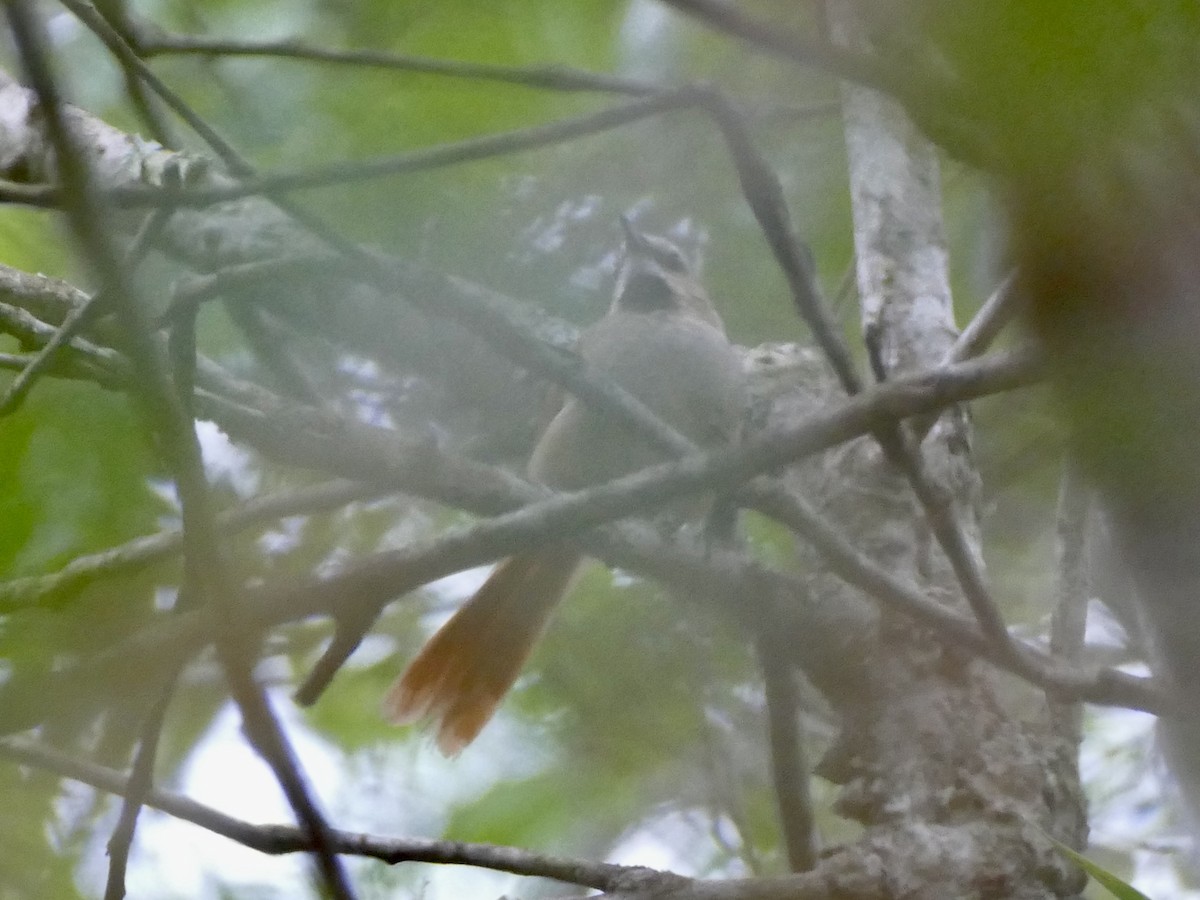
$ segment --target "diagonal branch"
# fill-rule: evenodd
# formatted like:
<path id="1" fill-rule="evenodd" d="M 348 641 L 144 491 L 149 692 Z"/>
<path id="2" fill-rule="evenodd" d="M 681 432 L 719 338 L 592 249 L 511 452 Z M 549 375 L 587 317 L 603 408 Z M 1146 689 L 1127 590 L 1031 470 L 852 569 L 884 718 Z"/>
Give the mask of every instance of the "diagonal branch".
<path id="1" fill-rule="evenodd" d="M 394 434 L 351 422 L 333 423 L 327 414 L 274 404 L 255 410 L 203 390 L 198 397 L 200 411 L 231 433 L 280 460 L 378 484 L 386 483 L 407 492 L 491 514 L 532 499 L 513 476 L 442 454 L 422 440 L 399 442 Z M 766 469 L 800 457 L 796 449 L 802 445 L 814 451 L 870 430 L 873 424 L 939 409 L 941 405 L 1028 383 L 1039 374 L 1032 358 L 1009 353 L 918 376 L 902 377 L 864 392 L 841 407 L 780 433 L 765 436 L 750 444 L 747 452 L 760 455 Z M 797 514 L 793 500 L 767 490 L 749 497 L 751 504 L 810 538 L 840 574 L 869 593 L 940 630 L 946 639 L 1010 668 L 985 648 L 964 621 L 864 559 L 811 511 Z M 1108 671 L 1084 678 L 1045 668 L 1026 676 L 1065 695 L 1142 708 L 1159 704 L 1133 679 Z M 529 343 L 551 373 L 569 384 L 575 378 L 603 410 L 637 423 L 640 415 L 633 406 L 625 407 L 619 393 L 608 394 L 605 379 L 589 379 L 576 365 L 511 325 L 511 339 Z M 621 559 L 592 545 L 593 552 L 615 564 L 656 576 L 661 569 L 642 559 Z M 666 430 L 657 436 L 664 446 L 684 451 Z M 327 609 L 318 602 L 311 607 L 295 606 L 304 616 Z M 375 594 L 370 603 L 383 603 L 399 591 Z M 738 477 L 749 477 L 756 470 L 752 465 Z M 1024 654 L 1027 659 L 1046 661 L 1043 656 Z M 698 575 L 693 583 L 703 585 L 706 577 Z M 702 490 L 706 474 L 695 484 Z"/>
<path id="2" fill-rule="evenodd" d="M 601 890 L 609 900 L 835 900 L 851 896 L 863 900 L 885 900 L 896 895 L 893 882 L 900 871 L 908 882 L 919 883 L 923 868 L 936 863 L 936 855 L 906 860 L 884 844 L 846 847 L 824 857 L 812 872 L 784 876 L 715 880 L 686 878 L 669 872 L 539 854 L 518 848 L 485 844 L 405 838 L 390 838 L 333 830 L 329 838 L 339 853 L 376 859 L 389 864 L 408 862 L 467 865 L 526 876 L 541 877 Z M 253 825 L 175 793 L 155 788 L 146 797 L 148 805 L 261 852 L 274 855 L 311 851 L 311 843 L 303 832 L 284 825 Z M 45 745 L 26 740 L 0 740 L 0 757 L 88 784 L 100 790 L 121 795 L 127 791 L 127 779 L 108 768 L 75 759 Z M 969 865 L 983 865 L 983 860 L 970 859 Z"/>
<path id="3" fill-rule="evenodd" d="M 340 162 L 293 172 L 281 172 L 244 176 L 232 183 L 182 188 L 129 187 L 113 190 L 115 202 L 138 206 L 162 205 L 178 208 L 197 208 L 259 194 L 271 196 L 301 190 L 335 186 L 384 177 L 436 169 L 555 145 L 616 128 L 668 111 L 689 108 L 699 96 L 694 88 L 684 87 L 630 100 L 598 111 L 539 125 L 447 143 L 373 160 Z"/>
<path id="4" fill-rule="evenodd" d="M 176 687 L 178 673 L 173 673 L 162 687 L 161 696 L 145 717 L 130 774 L 123 793 L 123 801 L 117 822 L 107 846 L 110 863 L 104 900 L 121 900 L 126 895 L 125 875 L 139 814 L 153 788 L 153 772 L 167 709 Z"/>
<path id="5" fill-rule="evenodd" d="M 49 64 L 43 37 L 27 2 L 11 2 L 6 9 L 19 54 L 37 93 L 57 162 L 58 173 L 69 200 L 66 211 L 69 224 L 99 284 L 101 293 L 111 298 L 126 335 L 127 351 L 142 386 L 137 395 L 153 428 L 163 440 L 183 508 L 186 560 L 206 612 L 215 617 L 221 639 L 217 646 L 235 700 L 241 710 L 248 738 L 272 769 L 299 819 L 312 839 L 318 866 L 333 897 L 349 899 L 353 895 L 343 868 L 328 845 L 327 826 L 312 799 L 287 740 L 252 672 L 253 652 L 236 614 L 237 585 L 232 578 L 214 517 L 193 422 L 186 415 L 172 387 L 137 294 L 121 266 L 102 218 L 86 158 L 69 126 L 56 81 Z"/>
<path id="6" fill-rule="evenodd" d="M 813 801 L 810 786 L 811 771 L 801 720 L 802 707 L 795 681 L 796 675 L 785 642 L 781 641 L 773 623 L 763 623 L 756 637 L 756 652 L 764 683 L 770 753 L 770 767 L 783 844 L 791 872 L 805 872 L 815 867 L 818 849 Z"/>
<path id="7" fill-rule="evenodd" d="M 734 4 L 725 0 L 661 0 L 667 5 L 710 26 L 721 33 L 739 38 L 772 55 L 794 62 L 814 67 L 830 75 L 887 92 L 903 87 L 891 73 L 873 59 L 850 51 L 824 40 L 818 39 L 781 27 L 776 23 L 758 20 L 744 13 Z"/>
<path id="8" fill-rule="evenodd" d="M 443 575 L 505 555 L 528 542 L 562 538 L 600 520 L 628 514 L 652 499 L 710 487 L 718 477 L 736 481 L 753 473 L 733 450 L 661 466 L 579 494 L 555 496 L 513 514 L 441 538 L 362 560 L 325 579 L 279 584 L 245 593 L 245 625 L 252 630 L 356 605 L 369 609 Z M 212 409 L 234 433 L 250 434 L 267 453 L 292 452 L 292 462 L 333 470 L 480 511 L 496 511 L 536 499 L 541 493 L 508 474 L 465 460 L 457 460 L 415 440 L 406 448 L 394 436 L 341 426 L 297 432 L 297 419 L 275 412 L 266 416 L 238 412 L 226 402 Z M 804 594 L 803 582 L 749 563 L 682 551 L 624 527 L 614 536 L 599 534 L 586 540 L 589 551 L 612 564 L 664 580 L 704 599 L 712 591 L 752 598 L 792 597 Z M 868 430 L 877 416 L 929 409 L 939 397 L 935 384 L 920 389 L 899 379 L 861 395 L 833 414 L 823 414 L 811 430 L 791 429 L 749 445 L 757 467 L 772 468 L 794 456 L 798 442 L 810 447 Z M 57 690 L 105 680 L 104 672 L 119 672 L 127 659 L 135 658 L 151 668 L 191 654 L 212 639 L 203 618 L 189 613 L 182 621 L 161 623 L 60 677 Z M 952 646 L 1005 664 L 965 617 L 924 597 L 919 590 L 869 566 L 861 585 L 929 625 Z M 1157 708 L 1161 702 L 1143 680 L 1107 671 L 1085 677 L 1053 667 L 1043 652 L 1025 646 L 1022 651 L 1041 666 L 1040 682 L 1063 694 L 1099 702 Z M 4 718 L 12 728 L 29 727 L 28 714 L 6 708 Z M 863 565 L 851 550 L 850 566 Z M 977 371 L 986 360 L 964 365 Z M 599 503 L 603 514 L 588 504 Z"/>
<path id="9" fill-rule="evenodd" d="M 64 320 L 55 335 L 43 346 L 35 357 L 17 374 L 0 400 L 0 417 L 11 413 L 18 409 L 38 377 L 51 367 L 58 352 L 87 327 L 103 309 L 105 302 L 102 294 L 97 293 L 73 310 Z M 157 210 L 146 218 L 124 256 L 122 266 L 132 272 L 148 251 L 150 244 L 170 214 L 170 210 Z"/>
<path id="10" fill-rule="evenodd" d="M 529 876 L 543 877 L 603 890 L 622 884 L 637 875 L 650 876 L 651 870 L 539 854 L 513 847 L 415 838 L 394 838 L 335 830 L 330 830 L 331 841 L 337 853 L 372 858 L 391 864 L 414 862 L 466 865 Z M 183 795 L 153 787 L 144 795 L 144 804 L 270 856 L 313 851 L 312 842 L 302 830 L 286 825 L 255 825 L 222 812 Z M 0 756 L 14 763 L 47 771 L 122 797 L 132 793 L 130 779 L 115 770 L 69 756 L 56 749 L 31 740 L 0 740 Z"/>
<path id="11" fill-rule="evenodd" d="M 960 362 L 979 355 L 988 349 L 1001 331 L 1020 311 L 1020 297 L 1016 289 L 1016 270 L 1007 273 L 989 296 L 969 323 L 962 329 L 949 353 L 945 357 L 944 362 Z"/>
<path id="12" fill-rule="evenodd" d="M 764 156 L 758 151 L 740 114 L 717 93 L 707 95 L 705 106 L 720 127 L 738 171 L 744 193 L 790 286 L 795 304 L 826 355 L 845 391 L 852 396 L 862 390 L 862 380 L 853 366 L 852 357 L 823 300 L 810 265 L 793 229 L 781 185 Z M 918 442 L 891 423 L 883 423 L 872 434 L 890 461 L 898 467 L 910 484 L 978 622 L 1018 673 L 1027 663 L 1013 641 L 983 575 L 981 565 L 953 509 L 947 492 L 930 476 Z"/>
<path id="13" fill-rule="evenodd" d="M 381 286 L 399 287 L 410 297 L 429 300 L 451 298 L 449 303 L 430 303 L 426 309 L 472 324 L 472 329 L 519 362 L 565 386 L 604 409 L 633 421 L 640 418 L 634 403 L 624 403 L 612 392 L 597 388 L 573 360 L 539 342 L 520 327 L 508 322 L 484 301 L 495 299 L 494 295 L 475 285 L 420 270 L 415 267 L 381 263 L 376 259 L 377 276 Z M 642 420 L 643 433 L 652 434 L 665 446 L 674 446 L 677 452 L 682 446 L 651 415 Z"/>
<path id="14" fill-rule="evenodd" d="M 153 33 L 142 32 L 135 36 L 134 49 L 144 58 L 172 55 L 197 55 L 207 57 L 271 57 L 289 60 L 326 63 L 494 82 L 561 92 L 591 92 L 640 96 L 657 93 L 661 86 L 635 79 L 604 73 L 598 73 L 562 65 L 521 67 L 428 57 L 364 49 L 341 50 L 315 46 L 296 40 L 262 41 L 204 38 L 186 35 L 168 35 L 156 29 Z"/>
<path id="15" fill-rule="evenodd" d="M 158 77 L 132 50 L 117 30 L 87 0 L 58 0 L 104 43 L 124 70 L 128 71 L 144 83 L 178 116 L 212 148 L 234 174 L 248 174 L 252 169 L 239 152 L 189 106 L 183 98 Z"/>

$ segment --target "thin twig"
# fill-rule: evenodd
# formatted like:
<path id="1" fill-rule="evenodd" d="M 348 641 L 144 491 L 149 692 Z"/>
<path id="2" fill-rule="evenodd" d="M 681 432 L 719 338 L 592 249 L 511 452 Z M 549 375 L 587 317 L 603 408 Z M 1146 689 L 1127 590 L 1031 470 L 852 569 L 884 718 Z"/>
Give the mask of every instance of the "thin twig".
<path id="1" fill-rule="evenodd" d="M 862 389 L 863 383 L 841 333 L 840 326 L 824 302 L 816 280 L 810 253 L 802 244 L 794 228 L 782 186 L 766 158 L 758 149 L 740 112 L 721 94 L 711 90 L 705 96 L 704 107 L 718 127 L 737 171 L 742 191 L 789 286 L 795 307 L 810 329 L 846 392 L 853 395 Z"/>
<path id="2" fill-rule="evenodd" d="M 658 467 L 658 478 L 649 481 L 642 472 L 583 494 L 553 497 L 502 522 L 482 523 L 469 535 L 457 531 L 426 545 L 415 545 L 354 564 L 338 575 L 301 584 L 287 584 L 248 593 L 244 604 L 248 627 L 256 629 L 349 605 L 375 606 L 440 576 L 505 555 L 529 542 L 557 538 L 603 517 L 586 505 L 599 495 L 610 518 L 637 508 L 648 486 L 663 497 L 662 483 L 681 478 L 700 489 L 713 480 L 695 470 L 696 459 Z M 787 576 L 757 571 L 753 578 L 768 580 L 751 588 L 730 571 L 705 561 L 668 552 L 663 546 L 639 552 L 599 535 L 587 540 L 587 549 L 617 565 L 673 582 L 680 578 L 684 589 L 702 594 L 713 589 L 736 592 L 741 596 L 790 596 L 804 587 Z M 394 486 L 415 494 L 494 510 L 503 483 L 509 484 L 507 504 L 526 502 L 538 493 L 507 474 L 504 482 L 496 480 L 490 467 L 446 461 L 434 466 L 429 448 Z M 963 616 L 925 597 L 916 587 L 900 583 L 877 567 L 859 564 L 866 576 L 849 579 L 935 629 L 935 634 L 952 645 L 1011 668 Z M 1064 694 L 1101 702 L 1156 709 L 1162 702 L 1144 680 L 1106 671 L 1090 676 L 1039 670 L 1039 681 Z M 207 640 L 201 619 L 185 626 L 157 626 L 130 646 L 115 647 L 84 667 L 77 677 L 97 681 L 94 669 L 138 657 L 150 669 L 155 659 L 192 653 Z M 405 471 L 378 458 L 373 462 L 355 462 L 359 452 L 351 433 L 339 428 L 334 435 L 279 433 L 283 446 L 323 455 L 322 440 L 331 444 L 324 464 L 369 468 L 379 480 L 383 473 Z M 778 456 L 763 456 L 765 467 L 775 467 L 795 452 L 796 439 L 814 441 L 822 431 L 827 439 L 842 439 L 822 427 L 804 436 L 797 432 L 779 436 Z M 847 402 L 852 405 L 890 393 L 891 399 L 883 407 L 904 413 L 893 402 L 904 394 L 901 379 Z M 1031 647 L 1021 647 L 1029 660 L 1050 669 L 1048 657 Z M 445 469 L 441 489 L 425 481 L 440 467 Z M 859 423 L 858 434 L 868 431 L 874 415 L 867 413 Z M 727 453 L 708 463 L 719 467 L 731 463 Z M 278 429 L 280 422 L 264 418 L 259 425 Z M 771 510 L 787 523 L 786 511 Z M 150 639 L 153 629 L 163 636 Z"/>
<path id="3" fill-rule="evenodd" d="M 141 735 L 125 790 L 118 820 L 107 846 L 110 861 L 104 900 L 122 900 L 125 896 L 125 873 L 140 811 L 153 787 L 153 775 L 159 742 L 167 710 L 179 677 L 177 672 L 165 680 L 160 698 L 148 712 L 141 730 Z"/>
<path id="4" fill-rule="evenodd" d="M 210 125 L 146 65 L 122 35 L 90 4 L 81 0 L 60 0 L 68 9 L 106 45 L 129 77 L 138 77 L 197 133 L 217 154 L 234 175 L 244 177 L 253 176 L 255 169 L 242 154 Z M 332 246 L 345 251 L 349 244 L 313 215 L 295 205 L 290 199 L 268 191 L 266 197 L 294 220 Z M 278 347 L 266 363 L 269 368 L 274 360 L 286 354 Z"/>
<path id="5" fill-rule="evenodd" d="M 180 145 L 167 119 L 156 106 L 154 101 L 141 78 L 126 68 L 123 72 L 126 92 L 137 115 L 147 126 L 151 135 L 165 147 L 179 147 Z M 130 16 L 128 5 L 124 0 L 107 0 L 96 9 L 128 43 L 136 27 Z"/>
<path id="6" fill-rule="evenodd" d="M 0 418 L 17 410 L 39 376 L 52 365 L 59 350 L 66 345 L 95 319 L 103 310 L 105 305 L 104 296 L 98 292 L 74 309 L 63 322 L 56 333 L 41 349 L 31 362 L 11 382 L 8 389 L 0 400 Z M 169 210 L 159 209 L 147 216 L 135 236 L 122 263 L 131 273 L 144 258 L 152 241 L 171 214 Z"/>
<path id="7" fill-rule="evenodd" d="M 123 69 L 132 73 L 143 82 L 177 115 L 211 147 L 235 175 L 247 174 L 251 171 L 249 165 L 238 151 L 189 106 L 183 98 L 158 77 L 136 54 L 117 30 L 89 3 L 84 0 L 58 0 L 77 18 L 102 41 L 113 54 Z"/>
<path id="8" fill-rule="evenodd" d="M 698 96 L 694 88 L 684 88 L 620 103 L 595 112 L 529 127 L 447 143 L 371 160 L 340 162 L 292 172 L 279 172 L 253 176 L 245 175 L 235 184 L 180 188 L 125 187 L 112 191 L 114 199 L 133 204 L 196 208 L 258 194 L 273 197 L 295 191 L 327 187 L 463 164 L 555 145 L 626 125 L 671 110 L 688 108 Z"/>
<path id="9" fill-rule="evenodd" d="M 810 787 L 810 769 L 800 717 L 801 709 L 793 668 L 786 643 L 779 640 L 774 623 L 762 623 L 756 641 L 757 653 L 765 687 L 771 774 L 785 852 L 792 872 L 806 872 L 815 866 L 817 854 L 814 807 Z"/>
<path id="10" fill-rule="evenodd" d="M 202 38 L 192 36 L 155 34 L 138 37 L 134 47 L 141 56 L 179 55 L 272 57 L 291 60 L 328 63 L 505 83 L 541 89 L 569 92 L 594 92 L 640 96 L 656 93 L 661 87 L 640 80 L 557 65 L 518 67 L 427 57 L 363 49 L 341 50 L 312 46 L 296 40 L 260 41 Z"/>
<path id="11" fill-rule="evenodd" d="M 1012 670 L 1032 678 L 1040 677 L 1033 669 L 1026 670 L 1028 662 L 1011 633 L 986 583 L 981 564 L 953 510 L 953 498 L 947 489 L 930 477 L 916 447 L 905 439 L 899 431 L 890 456 L 897 459 L 924 511 L 936 538 L 950 564 L 969 606 L 983 630 L 996 644 L 998 651 L 1009 656 Z"/>
<path id="12" fill-rule="evenodd" d="M 238 414 L 236 405 L 210 397 L 202 411 L 225 428 L 284 460 L 378 482 L 384 472 L 407 473 L 396 486 L 413 493 L 461 505 L 466 498 L 461 488 L 478 476 L 452 466 L 436 489 L 428 479 L 436 469 L 430 465 L 429 448 L 413 445 L 411 466 L 388 462 L 378 455 L 380 449 L 400 450 L 394 435 L 382 434 L 359 443 L 353 436 L 357 429 L 348 423 L 338 426 L 327 450 L 322 445 L 331 423 L 313 417 L 312 426 L 316 430 L 302 437 L 293 430 L 299 422 L 293 414 L 272 413 L 270 417 L 248 410 Z M 853 403 L 867 402 L 862 428 L 868 428 L 877 415 L 890 422 L 890 417 L 917 414 L 937 407 L 934 396 L 947 403 L 1027 382 L 1037 376 L 1029 361 L 1009 355 L 991 376 L 982 374 L 992 363 L 974 362 L 940 372 L 900 378 L 867 391 Z M 1144 708 L 1161 702 L 1148 696 L 1144 686 L 1117 673 L 1103 672 L 1090 679 L 1058 680 L 1054 689 L 1100 702 Z M 634 423 L 640 419 L 634 407 L 626 407 L 616 392 L 609 394 L 604 388 L 606 380 L 597 378 L 592 382 L 592 401 L 608 412 Z M 503 476 L 509 481 L 493 480 L 485 495 L 475 494 L 476 509 L 491 513 L 504 506 L 495 502 L 513 484 L 511 476 Z M 910 596 L 899 595 L 901 604 L 914 603 L 909 612 L 931 623 L 948 612 L 933 607 L 916 591 Z M 562 366 L 555 379 L 570 385 L 570 373 L 585 381 L 575 365 L 538 344 L 548 366 Z M 970 644 L 970 630 L 947 624 L 947 639 Z M 859 581 L 869 591 L 880 587 L 868 577 Z M 667 434 L 657 435 L 665 447 L 677 446 Z M 997 381 L 987 382 L 1009 366 L 1011 370 Z M 518 329 L 511 339 L 520 341 L 524 338 Z M 795 440 L 794 434 L 781 438 L 787 443 Z M 884 602 L 896 601 L 887 595 L 885 582 Z M 950 613 L 945 623 L 959 621 Z M 653 425 L 643 433 L 655 435 Z"/>
<path id="13" fill-rule="evenodd" d="M 794 231 L 781 185 L 764 156 L 758 151 L 740 114 L 719 93 L 707 93 L 705 106 L 719 126 L 737 168 L 744 193 L 789 284 L 796 307 L 811 328 L 819 346 L 826 355 L 845 392 L 854 396 L 864 386 L 847 346 L 820 293 L 811 264 Z M 892 423 L 884 423 L 872 433 L 889 460 L 905 475 L 960 585 L 966 601 L 986 634 L 992 637 L 1001 653 L 1008 654 L 1010 666 L 1020 673 L 1027 662 L 1017 648 L 985 580 L 980 563 L 954 512 L 949 494 L 928 475 L 918 444 Z M 1031 678 L 1038 677 L 1032 670 L 1026 673 Z"/>
<path id="14" fill-rule="evenodd" d="M 78 358 L 70 356 L 51 365 L 48 372 L 60 378 L 89 381 L 112 387 L 118 386 L 116 380 L 107 374 L 101 369 Z M 18 373 L 26 368 L 37 356 L 32 353 L 0 353 L 0 368 Z"/>
<path id="15" fill-rule="evenodd" d="M 776 23 L 757 20 L 745 14 L 740 7 L 726 0 L 663 0 L 666 4 L 709 25 L 724 34 L 739 38 L 775 56 L 804 65 L 811 66 L 836 77 L 891 93 L 898 89 L 897 79 L 876 61 L 821 39 L 815 39 L 787 29 Z"/>
<path id="16" fill-rule="evenodd" d="M 161 80 L 145 64 L 119 31 L 93 7 L 82 0 L 62 0 L 65 6 L 98 37 L 113 54 L 128 78 L 140 79 L 211 146 L 234 175 L 245 177 L 254 175 L 254 168 L 245 157 Z M 256 340 L 253 327 L 261 321 L 255 312 L 237 312 L 230 317 L 246 333 L 250 347 L 259 354 L 268 370 L 282 371 L 286 376 L 294 374 L 298 377 L 302 371 L 281 346 L 270 347 Z M 335 247 L 343 247 L 345 243 L 326 226 L 286 197 L 276 196 L 268 192 L 268 198 L 296 221 Z M 315 393 L 309 387 L 309 398 L 316 399 Z M 182 189 L 183 185 L 171 184 L 167 186 Z M 307 384 L 306 379 L 301 378 L 299 384 Z"/>
<path id="17" fill-rule="evenodd" d="M 1019 297 L 1016 290 L 1016 271 L 1010 271 L 1000 282 L 965 328 L 960 333 L 951 349 L 944 359 L 946 363 L 961 362 L 979 355 L 988 349 L 1001 331 L 1018 313 Z"/>
<path id="18" fill-rule="evenodd" d="M 845 308 L 857 291 L 857 255 L 853 254 L 837 285 L 830 305 L 831 311 L 836 321 L 842 321 Z"/>
<path id="19" fill-rule="evenodd" d="M 276 387 L 281 393 L 319 407 L 324 401 L 309 375 L 292 354 L 286 351 L 287 344 L 281 337 L 278 325 L 270 321 L 264 310 L 257 305 L 233 302 L 224 303 L 224 308 L 232 322 L 239 328 L 255 356 L 273 378 Z"/>
<path id="20" fill-rule="evenodd" d="M 282 277 L 339 274 L 347 278 L 358 271 L 340 255 L 331 252 L 326 254 L 295 254 L 226 266 L 212 272 L 186 275 L 175 282 L 167 308 L 160 315 L 156 323 L 158 327 L 167 327 L 181 317 L 194 315 L 197 307 L 202 303 L 222 296 L 228 300 L 230 294 L 242 292 L 259 285 L 276 281 Z"/>
<path id="21" fill-rule="evenodd" d="M 427 839 L 383 837 L 331 829 L 330 838 L 337 853 L 377 859 L 389 864 L 416 862 L 473 866 L 521 875 L 549 878 L 604 890 L 648 869 L 542 855 L 513 847 Z M 312 841 L 301 829 L 281 824 L 251 824 L 179 794 L 154 787 L 145 794 L 144 804 L 265 854 L 276 855 L 313 851 Z M 60 775 L 118 796 L 131 793 L 130 779 L 115 770 L 68 756 L 57 749 L 29 740 L 8 739 L 0 741 L 0 756 L 15 763 Z"/>
<path id="22" fill-rule="evenodd" d="M 977 313 L 960 333 L 951 348 L 942 359 L 945 364 L 964 361 L 982 354 L 1017 313 L 1019 300 L 1015 288 L 1016 274 L 1013 270 L 1006 275 L 980 308 Z M 913 446 L 920 447 L 938 420 L 936 415 L 913 421 L 910 426 L 910 435 Z"/>
<path id="23" fill-rule="evenodd" d="M 1135 708 L 1141 708 L 1147 696 L 1134 683 L 1114 669 L 1090 673 L 1065 670 L 1041 651 L 1014 638 L 1010 642 L 1022 659 L 1014 664 L 1013 650 L 1004 647 L 969 626 L 970 621 L 929 597 L 915 585 L 897 577 L 858 551 L 850 540 L 819 516 L 806 502 L 792 494 L 780 492 L 759 492 L 752 507 L 784 524 L 813 545 L 834 573 L 870 596 L 930 627 L 949 645 L 965 649 L 1045 689 L 1064 697 L 1125 707 L 1125 700 L 1116 700 L 1115 704 L 1097 699 L 1101 696 L 1134 698 Z M 1164 701 L 1160 695 L 1152 703 L 1160 704 Z"/>
<path id="24" fill-rule="evenodd" d="M 25 309 L 0 301 L 0 329 L 22 340 L 42 347 L 54 340 L 60 329 L 41 320 Z M 128 362 L 115 349 L 98 345 L 84 338 L 76 337 L 70 341 L 69 349 L 80 359 L 85 360 L 99 369 L 119 376 L 128 370 Z"/>

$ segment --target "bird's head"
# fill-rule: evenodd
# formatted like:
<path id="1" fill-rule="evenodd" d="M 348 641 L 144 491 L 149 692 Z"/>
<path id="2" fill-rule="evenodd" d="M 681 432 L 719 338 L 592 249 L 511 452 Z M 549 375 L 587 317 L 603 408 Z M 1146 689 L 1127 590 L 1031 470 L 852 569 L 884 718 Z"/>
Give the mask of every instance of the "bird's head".
<path id="1" fill-rule="evenodd" d="M 626 216 L 619 218 L 625 234 L 624 254 L 615 285 L 613 309 L 624 312 L 643 313 L 674 311 L 695 316 L 723 331 L 723 324 L 683 252 L 666 238 L 640 232 Z"/>

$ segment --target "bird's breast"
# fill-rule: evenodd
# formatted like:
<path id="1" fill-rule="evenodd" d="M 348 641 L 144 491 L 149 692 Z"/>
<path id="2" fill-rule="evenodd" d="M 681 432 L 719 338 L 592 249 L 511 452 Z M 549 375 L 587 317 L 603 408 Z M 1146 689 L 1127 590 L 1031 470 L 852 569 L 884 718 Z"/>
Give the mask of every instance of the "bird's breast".
<path id="1" fill-rule="evenodd" d="M 739 358 L 723 333 L 709 324 L 686 315 L 656 312 L 610 314 L 581 335 L 581 353 L 590 369 L 611 378 L 684 435 L 702 446 L 718 446 L 736 439 L 745 405 L 742 372 Z M 590 408 L 573 397 L 553 420 L 534 452 L 529 474 L 548 485 L 565 489 L 583 487 L 662 461 L 667 455 L 624 424 Z"/>

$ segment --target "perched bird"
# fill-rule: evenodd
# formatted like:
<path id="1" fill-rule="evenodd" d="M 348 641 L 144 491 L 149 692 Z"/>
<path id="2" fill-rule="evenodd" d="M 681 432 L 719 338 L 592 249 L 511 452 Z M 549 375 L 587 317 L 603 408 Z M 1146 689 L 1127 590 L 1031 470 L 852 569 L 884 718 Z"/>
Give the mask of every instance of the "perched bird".
<path id="1" fill-rule="evenodd" d="M 721 446 L 737 440 L 745 404 L 742 368 L 719 315 L 679 249 L 663 238 L 641 234 L 624 217 L 625 251 L 609 312 L 580 335 L 579 350 L 589 370 L 610 377 L 685 436 L 705 447 Z M 386 695 L 383 704 L 384 717 L 399 725 L 430 717 L 437 721 L 437 745 L 449 756 L 458 753 L 477 736 L 513 684 L 554 609 L 570 587 L 583 558 L 572 545 L 548 544 L 502 562 L 473 597 L 431 638 Z M 549 424 L 533 450 L 527 473 L 532 479 L 555 489 L 577 490 L 665 460 L 667 454 L 626 425 L 570 397 Z"/>

